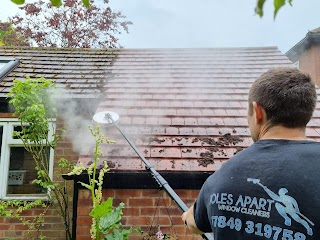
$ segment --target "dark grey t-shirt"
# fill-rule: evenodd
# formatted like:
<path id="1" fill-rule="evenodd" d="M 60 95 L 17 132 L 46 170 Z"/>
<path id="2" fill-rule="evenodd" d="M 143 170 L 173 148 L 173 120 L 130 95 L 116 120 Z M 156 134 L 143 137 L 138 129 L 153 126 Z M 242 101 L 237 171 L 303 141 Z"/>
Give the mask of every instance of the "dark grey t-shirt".
<path id="1" fill-rule="evenodd" d="M 247 149 L 240 152 L 223 165 L 220 170 L 209 177 L 203 186 L 196 202 L 194 215 L 196 223 L 199 229 L 205 232 L 213 232 L 215 240 L 240 240 L 257 239 L 290 240 L 320 240 L 320 143 L 308 141 L 272 140 L 260 140 Z"/>

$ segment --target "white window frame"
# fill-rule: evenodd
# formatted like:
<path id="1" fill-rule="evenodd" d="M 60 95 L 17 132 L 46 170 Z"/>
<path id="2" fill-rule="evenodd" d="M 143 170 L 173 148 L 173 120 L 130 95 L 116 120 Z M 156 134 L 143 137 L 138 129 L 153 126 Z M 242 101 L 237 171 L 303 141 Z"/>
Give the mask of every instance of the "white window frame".
<path id="1" fill-rule="evenodd" d="M 293 67 L 297 68 L 298 70 L 299 68 L 299 64 L 300 66 L 299 61 L 298 59 L 297 61 L 293 63 Z"/>
<path id="2" fill-rule="evenodd" d="M 21 200 L 30 200 L 43 199 L 45 200 L 49 198 L 43 194 L 30 194 L 15 196 L 7 196 L 8 180 L 9 167 L 10 159 L 10 147 L 23 147 L 23 143 L 22 140 L 13 138 L 13 132 L 15 126 L 21 126 L 21 125 L 17 118 L 0 118 L 0 124 L 3 128 L 3 136 L 1 148 L 0 165 L 0 199 L 5 200 L 10 200 L 14 199 Z M 52 179 L 53 176 L 54 156 L 54 149 L 50 147 L 49 166 L 49 175 Z M 53 120 L 49 122 L 49 128 L 48 137 L 49 141 L 53 141 L 53 136 L 56 126 L 54 118 Z"/>

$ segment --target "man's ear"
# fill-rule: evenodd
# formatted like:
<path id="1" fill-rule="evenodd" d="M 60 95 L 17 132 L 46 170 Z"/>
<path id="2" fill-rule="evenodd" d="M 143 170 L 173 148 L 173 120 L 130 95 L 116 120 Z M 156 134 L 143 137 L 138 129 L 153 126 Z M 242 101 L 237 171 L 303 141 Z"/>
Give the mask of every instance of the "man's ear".
<path id="1" fill-rule="evenodd" d="M 253 106 L 254 117 L 256 124 L 260 124 L 264 121 L 265 113 L 264 109 L 256 102 L 252 102 Z"/>

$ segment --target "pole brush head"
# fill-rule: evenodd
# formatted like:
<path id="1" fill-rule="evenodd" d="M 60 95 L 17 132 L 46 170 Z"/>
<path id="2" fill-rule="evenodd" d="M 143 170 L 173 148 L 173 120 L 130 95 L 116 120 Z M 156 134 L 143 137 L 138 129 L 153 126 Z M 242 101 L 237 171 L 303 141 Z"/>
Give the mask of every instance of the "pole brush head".
<path id="1" fill-rule="evenodd" d="M 93 117 L 93 122 L 99 124 L 107 126 L 107 127 L 110 126 L 114 125 L 110 118 L 109 120 L 108 114 L 110 115 L 114 122 L 118 123 L 120 118 L 118 114 L 114 112 L 110 111 L 100 111 L 102 112 L 97 112 Z"/>

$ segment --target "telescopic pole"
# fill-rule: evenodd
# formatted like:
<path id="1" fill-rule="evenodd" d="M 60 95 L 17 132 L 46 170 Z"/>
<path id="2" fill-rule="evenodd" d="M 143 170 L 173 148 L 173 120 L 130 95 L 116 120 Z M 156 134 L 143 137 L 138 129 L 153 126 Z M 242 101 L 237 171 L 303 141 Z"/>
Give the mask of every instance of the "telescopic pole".
<path id="1" fill-rule="evenodd" d="M 144 157 L 140 152 L 120 128 L 109 113 L 107 113 L 107 116 L 116 127 L 129 144 L 137 154 L 144 163 L 146 165 L 146 169 L 151 173 L 153 177 L 159 185 L 160 188 L 164 188 L 165 190 L 168 194 L 176 203 L 183 212 L 187 211 L 189 209 L 186 205 L 176 193 L 170 186 L 166 180 L 156 171 L 153 167 Z M 209 240 L 213 240 L 213 236 L 208 233 L 203 233 L 205 234 L 200 235 L 205 239 Z"/>

